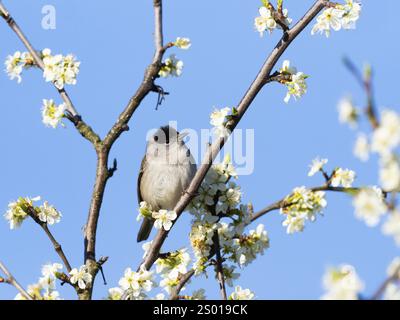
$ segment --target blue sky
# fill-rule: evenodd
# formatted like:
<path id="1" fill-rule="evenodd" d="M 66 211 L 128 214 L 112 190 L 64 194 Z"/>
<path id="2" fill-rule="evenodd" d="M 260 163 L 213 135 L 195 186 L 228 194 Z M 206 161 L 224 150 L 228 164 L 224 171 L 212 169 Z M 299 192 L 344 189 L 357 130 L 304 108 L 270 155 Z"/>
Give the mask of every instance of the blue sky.
<path id="1" fill-rule="evenodd" d="M 357 104 L 364 104 L 364 98 L 356 83 L 342 65 L 341 59 L 346 54 L 359 64 L 370 62 L 376 70 L 375 83 L 378 105 L 397 109 L 399 100 L 396 77 L 400 70 L 398 61 L 399 44 L 396 40 L 398 1 L 382 1 L 365 1 L 361 19 L 356 30 L 334 33 L 330 39 L 320 36 L 310 36 L 310 26 L 286 52 L 284 57 L 310 76 L 308 94 L 296 103 L 284 104 L 285 88 L 277 84 L 268 85 L 256 99 L 239 127 L 255 129 L 255 170 L 252 175 L 240 177 L 245 202 L 252 201 L 256 210 L 285 196 L 297 185 L 315 186 L 323 183 L 319 177 L 307 178 L 309 162 L 318 155 L 329 158 L 330 169 L 339 166 L 352 168 L 358 173 L 357 185 L 377 184 L 377 164 L 374 156 L 367 164 L 361 163 L 351 155 L 356 132 L 340 125 L 337 120 L 336 103 L 344 94 L 352 93 Z M 208 128 L 209 114 L 214 107 L 234 106 L 240 99 L 279 38 L 278 32 L 261 39 L 252 26 L 260 1 L 221 0 L 212 2 L 175 0 L 164 5 L 166 41 L 182 36 L 190 37 L 193 43 L 191 50 L 176 53 L 186 62 L 182 78 L 158 81 L 171 94 L 159 110 L 155 111 L 156 95 L 148 96 L 130 122 L 131 130 L 123 135 L 112 150 L 111 158 L 118 158 L 119 169 L 108 185 L 100 219 L 97 254 L 110 256 L 105 272 L 109 286 L 103 286 L 99 277 L 94 298 L 106 297 L 107 288 L 116 285 L 126 266 L 136 267 L 142 256 L 141 246 L 136 244 L 137 222 L 136 180 L 148 130 L 175 119 L 181 128 Z M 38 49 L 49 47 L 55 52 L 76 54 L 82 64 L 77 86 L 67 88 L 77 108 L 87 122 L 102 136 L 107 132 L 141 81 L 144 69 L 150 61 L 153 51 L 153 19 L 150 1 L 102 1 L 25 0 L 16 2 L 4 0 L 5 4 Z M 1 170 L 0 189 L 0 207 L 5 212 L 8 202 L 20 196 L 41 196 L 56 206 L 63 214 L 62 222 L 52 228 L 74 267 L 81 265 L 83 260 L 82 227 L 85 223 L 95 174 L 95 154 L 90 145 L 79 136 L 71 124 L 65 129 L 51 130 L 42 125 L 40 111 L 42 98 L 59 99 L 49 84 L 44 82 L 38 70 L 24 73 L 22 85 L 11 82 L 4 73 L 0 74 L 2 121 L 0 127 Z M 371 229 L 355 219 L 350 197 L 340 194 L 329 194 L 326 214 L 300 234 L 288 236 L 281 225 L 282 217 L 276 212 L 262 218 L 271 239 L 271 249 L 243 271 L 237 283 L 255 291 L 259 299 L 317 299 L 322 293 L 321 278 L 327 266 L 343 263 L 353 264 L 366 284 L 366 295 L 372 293 L 384 278 L 387 264 L 399 253 L 392 239 L 384 237 L 378 228 Z M 39 227 L 29 220 L 17 231 L 10 231 L 4 219 L 0 224 L 0 257 L 23 285 L 35 282 L 40 275 L 40 265 L 59 260 Z M 186 214 L 179 222 L 165 245 L 164 251 L 188 245 L 189 218 Z M 15 51 L 24 49 L 11 31 L 1 22 L 0 27 L 0 59 Z M 42 7 L 48 4 L 54 5 L 57 11 L 57 30 L 41 29 Z M 218 298 L 218 285 L 212 277 L 195 279 L 187 292 L 204 287 L 209 298 Z M 295 21 L 313 4 L 313 0 L 287 1 L 286 5 Z M 0 289 L 0 299 L 11 298 L 16 294 L 13 288 L 3 285 Z M 66 287 L 60 289 L 62 297 L 74 298 L 73 290 Z M 377 20 L 377 13 L 384 5 L 388 5 L 384 19 Z"/>

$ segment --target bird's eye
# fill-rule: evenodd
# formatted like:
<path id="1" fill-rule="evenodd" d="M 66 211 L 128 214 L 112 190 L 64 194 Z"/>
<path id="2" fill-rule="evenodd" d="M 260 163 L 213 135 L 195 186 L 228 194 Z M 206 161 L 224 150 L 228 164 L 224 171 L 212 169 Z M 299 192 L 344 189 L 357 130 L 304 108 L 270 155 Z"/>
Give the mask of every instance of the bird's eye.
<path id="1" fill-rule="evenodd" d="M 158 136 L 154 136 L 154 141 L 156 141 L 156 143 L 159 139 L 159 137 Z"/>

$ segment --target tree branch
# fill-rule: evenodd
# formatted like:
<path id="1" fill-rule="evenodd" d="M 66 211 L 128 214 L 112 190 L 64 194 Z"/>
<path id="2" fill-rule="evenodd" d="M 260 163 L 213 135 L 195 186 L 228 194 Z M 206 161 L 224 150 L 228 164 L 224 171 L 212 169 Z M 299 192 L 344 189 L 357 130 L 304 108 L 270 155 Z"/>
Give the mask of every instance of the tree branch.
<path id="1" fill-rule="evenodd" d="M 253 214 L 251 221 L 252 222 L 269 213 L 276 210 L 279 210 L 286 207 L 291 205 L 290 203 L 286 203 L 285 198 L 286 200 L 286 197 L 269 205 L 263 209 Z M 310 188 L 310 190 L 314 192 L 319 191 L 327 191 L 338 192 L 351 193 L 355 193 L 359 192 L 362 188 L 354 188 L 334 187 L 326 185 L 325 185 L 318 187 Z"/>
<path id="2" fill-rule="evenodd" d="M 68 94 L 65 89 L 59 89 L 54 86 L 58 92 L 60 96 L 66 105 L 67 110 L 70 115 L 66 117 L 73 122 L 76 128 L 80 134 L 94 145 L 98 144 L 101 140 L 99 136 L 94 132 L 92 128 L 85 123 L 79 115 Z M 44 63 L 38 52 L 34 48 L 19 26 L 2 3 L 0 1 L 0 9 L 1 15 L 0 15 L 25 46 L 31 55 L 37 67 L 39 67 L 43 71 L 45 67 Z"/>
<path id="3" fill-rule="evenodd" d="M 62 248 L 62 247 L 57 241 L 49 229 L 47 223 L 44 222 L 39 219 L 34 209 L 30 208 L 28 212 L 29 215 L 35 222 L 37 224 L 41 227 L 51 242 L 56 252 L 61 259 L 64 265 L 68 272 L 69 273 L 72 269 L 70 264 Z"/>
<path id="4" fill-rule="evenodd" d="M 225 284 L 225 278 L 223 270 L 223 260 L 221 256 L 220 243 L 219 239 L 218 230 L 214 233 L 213 241 L 216 258 L 216 273 L 217 279 L 219 283 L 221 296 L 223 300 L 227 300 L 227 296 Z"/>
<path id="5" fill-rule="evenodd" d="M 193 269 L 189 271 L 184 275 L 182 275 L 178 285 L 177 285 L 171 293 L 170 296 L 170 300 L 177 300 L 179 299 L 179 295 L 182 289 L 192 277 L 195 273 L 194 269 Z"/>
<path id="6" fill-rule="evenodd" d="M 69 273 L 72 269 L 70 264 L 64 252 L 63 251 L 62 247 L 56 240 L 49 229 L 47 225 L 48 224 L 41 224 L 41 226 L 44 231 L 50 240 L 56 252 L 59 256 L 63 262 L 64 265 Z"/>
<path id="7" fill-rule="evenodd" d="M 159 92 L 154 83 L 155 79 L 157 78 L 162 65 L 162 58 L 167 49 L 171 47 L 171 43 L 164 47 L 163 45 L 162 0 L 154 0 L 153 3 L 154 4 L 155 30 L 154 36 L 155 40 L 155 51 L 152 63 L 146 69 L 143 81 L 134 95 L 130 100 L 124 111 L 120 115 L 117 121 L 109 132 L 104 140 L 104 146 L 109 149 L 122 133 L 128 129 L 128 124 L 133 114 L 139 106 L 144 98 L 151 92 Z"/>
<path id="8" fill-rule="evenodd" d="M 346 67 L 355 78 L 360 85 L 366 93 L 367 101 L 367 106 L 365 112 L 373 130 L 377 129 L 379 126 L 379 122 L 375 106 L 375 102 L 374 98 L 372 80 L 372 71 L 370 71 L 370 74 L 363 76 L 359 69 L 355 65 L 349 58 L 345 57 L 344 59 L 344 63 Z"/>
<path id="9" fill-rule="evenodd" d="M 325 6 L 330 1 L 318 0 L 300 20 L 294 27 L 286 32 L 268 57 L 258 74 L 256 78 L 250 86 L 238 105 L 236 117 L 228 124 L 227 128 L 232 132 L 236 127 L 258 94 L 261 90 L 276 64 L 279 59 L 283 54 L 292 42 L 306 27 Z M 227 139 L 219 138 L 211 146 L 206 153 L 202 163 L 184 195 L 181 198 L 174 209 L 178 216 L 175 222 L 179 217 L 193 198 L 205 177 L 213 162 L 224 145 Z M 157 259 L 161 248 L 168 235 L 169 232 L 162 229 L 157 234 L 147 255 L 142 263 L 149 270 Z"/>
<path id="10" fill-rule="evenodd" d="M 377 290 L 372 296 L 370 300 L 378 300 L 384 293 L 389 284 L 390 284 L 395 281 L 399 280 L 400 268 L 400 266 L 399 266 L 392 275 L 387 278 L 379 287 Z"/>
<path id="11" fill-rule="evenodd" d="M 0 278 L 1 279 L 6 283 L 7 283 L 15 287 L 25 299 L 29 300 L 33 300 L 33 299 L 26 291 L 17 281 L 5 266 L 0 260 L 0 270 L 5 274 L 7 278 L 3 279 L 4 278 Z M 0 282 L 1 284 L 1 280 Z"/>
<path id="12" fill-rule="evenodd" d="M 162 58 L 167 49 L 171 47 L 171 43 L 163 47 L 162 0 L 153 0 L 155 20 L 155 52 L 152 62 L 146 69 L 143 81 L 130 101 L 102 142 L 99 143 L 96 148 L 97 156 L 97 166 L 96 177 L 85 233 L 85 262 L 91 272 L 94 279 L 99 269 L 95 259 L 96 236 L 99 217 L 104 194 L 108 179 L 112 176 L 108 166 L 109 153 L 113 145 L 123 132 L 129 130 L 128 124 L 134 113 L 140 105 L 144 98 L 151 92 L 160 92 L 154 82 L 157 77 L 162 66 Z M 90 298 L 92 288 L 89 288 L 85 294 L 84 298 Z"/>
<path id="13" fill-rule="evenodd" d="M 164 38 L 163 40 L 163 15 L 162 0 L 155 0 L 153 1 L 154 13 L 154 19 L 155 27 L 154 25 L 155 30 L 154 37 L 156 52 L 153 62 L 157 62 L 158 61 L 160 57 L 158 56 L 161 52 L 163 47 Z"/>

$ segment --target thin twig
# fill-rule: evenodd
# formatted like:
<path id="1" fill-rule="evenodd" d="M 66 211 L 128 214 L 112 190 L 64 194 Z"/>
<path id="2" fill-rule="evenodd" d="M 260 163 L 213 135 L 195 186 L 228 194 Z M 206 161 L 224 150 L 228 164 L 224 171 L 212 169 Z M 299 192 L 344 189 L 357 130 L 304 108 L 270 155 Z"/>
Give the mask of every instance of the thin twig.
<path id="1" fill-rule="evenodd" d="M 291 43 L 307 26 L 326 5 L 330 1 L 318 0 L 300 20 L 293 28 L 284 33 L 284 35 L 268 57 L 263 66 L 238 105 L 237 110 L 237 114 L 227 127 L 230 132 L 234 130 L 258 94 L 261 90 L 276 64 Z M 174 209 L 178 216 L 175 223 L 179 217 L 193 198 L 218 154 L 225 144 L 226 139 L 220 138 L 215 141 L 208 150 L 205 155 L 203 161 L 196 174 L 192 180 L 187 190 L 178 202 Z M 149 270 L 157 258 L 161 248 L 168 235 L 169 231 L 160 230 L 157 234 L 152 243 L 151 247 L 142 264 Z"/>
<path id="2" fill-rule="evenodd" d="M 227 296 L 225 284 L 225 279 L 223 267 L 223 260 L 221 255 L 220 242 L 218 233 L 218 229 L 214 234 L 213 239 L 214 248 L 216 256 L 216 273 L 219 284 L 221 296 L 223 300 L 227 300 Z"/>
<path id="3" fill-rule="evenodd" d="M 181 276 L 179 283 L 174 289 L 171 293 L 170 298 L 170 300 L 177 300 L 179 299 L 179 295 L 182 289 L 192 277 L 195 273 L 195 272 L 193 269 L 189 271 L 186 274 Z"/>
<path id="4" fill-rule="evenodd" d="M 400 265 L 393 273 L 393 274 L 386 279 L 384 281 L 379 287 L 375 293 L 372 296 L 370 300 L 378 300 L 384 293 L 389 284 L 390 284 L 395 281 L 399 280 L 400 270 Z"/>
<path id="5" fill-rule="evenodd" d="M 370 74 L 363 76 L 359 69 L 356 66 L 347 56 L 343 59 L 346 67 L 355 78 L 365 92 L 367 99 L 367 105 L 365 109 L 365 112 L 373 130 L 377 129 L 379 126 L 379 122 L 376 111 L 374 98 L 373 87 L 372 82 L 373 84 L 372 69 Z"/>
<path id="6" fill-rule="evenodd" d="M 33 299 L 27 292 L 17 281 L 14 277 L 0 260 L 0 270 L 5 274 L 7 278 L 4 278 L 4 282 L 9 284 L 15 287 L 25 299 L 29 300 L 33 300 Z"/>
<path id="7" fill-rule="evenodd" d="M 72 269 L 70 264 L 63 250 L 61 245 L 59 243 L 55 238 L 49 229 L 47 223 L 44 222 L 39 219 L 36 212 L 32 206 L 28 211 L 29 216 L 35 221 L 35 223 L 39 225 L 43 230 L 51 242 L 56 252 L 62 261 L 68 272 L 69 273 Z"/>
<path id="8" fill-rule="evenodd" d="M 42 224 L 41 226 L 50 240 L 55 250 L 61 259 L 68 272 L 69 273 L 72 269 L 70 264 L 62 248 L 62 247 L 56 240 L 49 229 L 47 225 L 48 224 Z"/>
<path id="9" fill-rule="evenodd" d="M 286 197 L 269 205 L 263 209 L 257 212 L 252 215 L 251 222 L 252 222 L 269 213 L 273 211 L 282 209 L 290 205 L 290 204 L 285 201 Z M 360 188 L 354 188 L 334 187 L 325 185 L 318 187 L 310 188 L 310 190 L 314 192 L 318 191 L 322 191 L 341 192 L 353 194 L 358 192 L 362 189 Z"/>
<path id="10" fill-rule="evenodd" d="M 279 72 L 275 72 L 275 73 L 271 75 L 265 80 L 265 84 L 268 84 L 272 82 L 277 82 L 282 83 L 287 82 L 292 80 L 292 75 L 286 75 L 282 74 Z"/>

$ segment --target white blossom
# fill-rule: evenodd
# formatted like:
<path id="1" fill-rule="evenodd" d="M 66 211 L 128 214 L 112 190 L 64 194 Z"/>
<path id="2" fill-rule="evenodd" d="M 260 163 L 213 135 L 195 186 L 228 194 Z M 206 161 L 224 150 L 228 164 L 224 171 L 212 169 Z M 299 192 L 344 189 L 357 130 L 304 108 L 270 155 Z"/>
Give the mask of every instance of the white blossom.
<path id="1" fill-rule="evenodd" d="M 148 296 L 145 294 L 153 289 L 155 285 L 153 278 L 153 272 L 146 270 L 144 266 L 141 266 L 139 272 L 134 272 L 131 268 L 127 268 L 124 273 L 124 275 L 119 281 L 119 285 L 123 290 L 127 292 L 129 299 L 141 300 Z"/>
<path id="2" fill-rule="evenodd" d="M 177 215 L 175 211 L 161 210 L 157 211 L 159 212 L 153 212 L 152 216 L 155 220 L 155 221 L 154 225 L 156 229 L 162 229 L 162 228 L 167 231 L 169 231 L 173 225 L 173 221 L 177 218 Z"/>
<path id="3" fill-rule="evenodd" d="M 50 205 L 46 200 L 41 207 L 40 205 L 40 210 L 38 214 L 39 220 L 48 224 L 48 225 L 52 225 L 59 222 L 62 216 L 60 212 L 54 207 L 55 206 Z"/>
<path id="4" fill-rule="evenodd" d="M 391 110 L 384 110 L 381 115 L 381 119 L 380 126 L 373 132 L 371 146 L 372 151 L 376 152 L 382 155 L 390 154 L 391 151 L 400 145 L 400 119 L 399 115 L 395 112 Z"/>
<path id="5" fill-rule="evenodd" d="M 316 33 L 325 33 L 326 37 L 329 37 L 332 29 L 335 31 L 339 31 L 341 29 L 355 29 L 356 23 L 360 16 L 361 10 L 361 6 L 360 2 L 352 0 L 346 0 L 344 5 L 337 4 L 335 7 L 331 7 L 326 9 L 317 17 L 317 21 L 311 32 L 313 36 Z"/>
<path id="6" fill-rule="evenodd" d="M 287 214 L 286 219 L 282 222 L 282 226 L 283 226 L 287 228 L 287 233 L 290 234 L 298 233 L 303 231 L 305 227 L 305 222 L 307 218 L 307 216 L 304 212 L 299 214 L 294 215 L 292 214 Z"/>
<path id="7" fill-rule="evenodd" d="M 42 267 L 42 275 L 48 277 L 55 277 L 56 273 L 57 273 L 63 268 L 61 264 L 59 263 L 54 263 L 52 264 L 47 264 Z"/>
<path id="8" fill-rule="evenodd" d="M 21 64 L 22 59 L 21 57 L 22 55 L 20 51 L 16 51 L 11 57 L 11 55 L 7 56 L 5 63 L 6 70 L 5 68 L 5 70 L 11 80 L 17 79 L 17 82 L 20 83 L 22 82 L 21 74 L 23 70 L 23 64 Z"/>
<path id="9" fill-rule="evenodd" d="M 328 163 L 328 159 L 320 159 L 319 157 L 313 160 L 312 159 L 312 163 L 310 166 L 310 170 L 308 174 L 308 176 L 313 176 L 317 173 L 323 170 L 324 165 L 327 163 Z"/>
<path id="10" fill-rule="evenodd" d="M 143 218 L 152 218 L 153 210 L 151 205 L 144 201 L 140 202 L 138 211 L 139 213 L 137 217 L 137 221 L 139 221 Z"/>
<path id="11" fill-rule="evenodd" d="M 78 269 L 76 268 L 72 269 L 69 273 L 71 277 L 70 280 L 72 284 L 77 284 L 80 289 L 86 289 L 91 284 L 92 280 L 92 276 L 89 272 L 87 266 L 83 265 Z"/>
<path id="12" fill-rule="evenodd" d="M 175 287 L 179 284 L 180 278 L 179 279 L 180 274 L 178 270 L 177 269 L 173 269 L 168 272 L 162 274 L 162 279 L 160 282 L 160 286 L 164 288 L 165 291 L 169 294 L 171 294 L 172 291 L 174 287 Z M 184 288 L 181 289 L 184 290 Z"/>
<path id="13" fill-rule="evenodd" d="M 296 99 L 302 97 L 306 93 L 307 89 L 307 84 L 305 80 L 309 77 L 302 72 L 297 72 L 296 68 L 290 66 L 290 60 L 285 60 L 281 69 L 280 70 L 281 75 L 290 76 L 290 80 L 283 81 L 283 83 L 287 87 L 288 91 L 284 99 L 285 103 L 289 102 L 292 95 Z"/>
<path id="14" fill-rule="evenodd" d="M 224 137 L 228 136 L 228 131 L 225 126 L 227 121 L 227 116 L 231 113 L 231 109 L 227 107 L 226 107 L 222 109 L 216 109 L 211 113 L 210 118 L 210 123 L 213 127 L 213 131 L 216 136 L 219 137 Z"/>
<path id="15" fill-rule="evenodd" d="M 225 124 L 226 120 L 226 116 L 230 113 L 230 108 L 226 107 L 227 108 L 219 109 L 214 109 L 216 110 L 212 112 L 210 116 L 210 124 L 215 127 L 217 127 Z"/>
<path id="16" fill-rule="evenodd" d="M 42 275 L 37 283 L 29 285 L 27 288 L 27 292 L 33 300 L 61 300 L 59 292 L 55 290 L 56 288 L 56 274 L 62 269 L 62 265 L 58 263 L 53 264 L 48 264 L 43 266 L 41 271 Z M 26 298 L 20 293 L 15 296 L 14 300 L 26 300 Z"/>
<path id="17" fill-rule="evenodd" d="M 354 171 L 348 169 L 344 169 L 340 168 L 336 169 L 332 177 L 331 181 L 331 185 L 334 187 L 342 186 L 345 188 L 351 188 L 354 181 L 356 175 Z"/>
<path id="18" fill-rule="evenodd" d="M 110 288 L 108 291 L 108 300 L 121 300 L 123 296 L 124 292 L 125 291 L 118 287 L 113 287 L 115 288 Z"/>
<path id="19" fill-rule="evenodd" d="M 178 37 L 174 43 L 175 46 L 179 48 L 184 50 L 188 50 L 191 46 L 191 42 L 189 38 L 184 38 Z"/>
<path id="20" fill-rule="evenodd" d="M 364 289 L 364 285 L 357 274 L 353 266 L 349 265 L 342 265 L 336 268 L 330 268 L 325 274 L 323 278 L 323 285 L 326 292 L 322 297 L 323 300 L 358 300 L 360 292 Z"/>
<path id="21" fill-rule="evenodd" d="M 255 296 L 255 294 L 249 289 L 242 289 L 242 287 L 241 286 L 237 286 L 236 285 L 235 290 L 229 297 L 229 300 L 253 300 Z"/>
<path id="22" fill-rule="evenodd" d="M 150 242 L 145 242 L 142 246 L 143 252 L 144 250 L 143 258 L 145 258 L 152 245 L 152 242 L 154 241 L 148 241 Z"/>
<path id="23" fill-rule="evenodd" d="M 51 290 L 55 289 L 55 285 L 56 273 L 58 273 L 63 268 L 61 264 L 57 263 L 53 263 L 55 264 L 48 264 L 43 266 L 42 269 L 42 276 L 39 280 L 39 283 L 43 289 L 50 290 Z"/>
<path id="24" fill-rule="evenodd" d="M 33 285 L 28 285 L 27 290 L 26 290 L 28 294 L 32 299 L 37 300 L 42 300 L 43 298 L 42 292 L 42 288 L 40 284 L 31 284 Z M 14 300 L 26 300 L 26 298 L 20 293 L 19 293 L 15 296 Z"/>
<path id="25" fill-rule="evenodd" d="M 325 33 L 326 37 L 329 37 L 332 29 L 335 31 L 339 31 L 341 29 L 342 25 L 342 18 L 344 13 L 343 10 L 341 10 L 334 8 L 328 8 L 323 11 L 317 18 L 317 22 L 312 29 L 311 34 L 313 35 L 316 33 Z"/>
<path id="26" fill-rule="evenodd" d="M 26 211 L 30 208 L 34 209 L 33 207 L 33 203 L 40 200 L 40 197 L 31 198 L 28 197 L 24 198 L 20 198 L 16 201 L 8 203 L 8 209 L 6 213 L 4 215 L 5 219 L 9 222 L 10 228 L 12 230 L 17 228 L 20 227 L 24 220 L 28 217 L 28 212 Z"/>
<path id="27" fill-rule="evenodd" d="M 263 36 L 264 32 L 267 31 L 271 33 L 277 28 L 281 29 L 282 28 L 275 20 L 272 11 L 268 8 L 264 6 L 259 9 L 259 16 L 255 18 L 254 23 L 254 25 L 256 29 L 260 34 L 260 36 Z M 291 24 L 292 20 L 288 15 L 288 10 L 283 8 L 282 12 L 284 19 L 284 23 L 287 27 Z"/>
<path id="28" fill-rule="evenodd" d="M 338 104 L 339 122 L 344 124 L 348 124 L 353 129 L 357 127 L 357 125 L 359 117 L 359 112 L 357 108 L 354 105 L 351 98 L 347 97 L 342 99 L 341 99 Z"/>
<path id="29" fill-rule="evenodd" d="M 316 215 L 323 212 L 322 211 L 327 205 L 325 198 L 325 193 L 322 191 L 318 191 L 314 192 L 303 186 L 295 188 L 291 194 L 285 198 L 285 202 L 287 205 L 281 209 L 281 214 L 286 217 L 282 224 L 283 226 L 287 227 L 287 234 L 304 231 L 305 221 L 308 220 L 312 222 L 316 220 Z"/>
<path id="30" fill-rule="evenodd" d="M 384 201 L 382 190 L 374 186 L 375 187 L 370 188 L 366 188 L 357 193 L 353 200 L 353 204 L 355 208 L 355 214 L 358 219 L 365 221 L 368 227 L 372 227 L 376 226 L 379 222 L 381 218 L 387 211 L 387 207 Z"/>
<path id="31" fill-rule="evenodd" d="M 230 154 L 226 154 L 224 158 L 223 162 L 213 165 L 213 170 L 219 175 L 222 180 L 222 181 L 226 182 L 230 179 L 228 178 L 233 178 L 237 179 L 238 177 L 236 170 L 233 164 L 232 163 Z"/>
<path id="32" fill-rule="evenodd" d="M 385 223 L 384 223 L 382 227 L 382 231 L 385 235 L 389 236 L 393 236 L 395 241 L 398 247 L 399 246 L 400 248 L 400 213 L 398 210 L 394 210 L 389 216 Z"/>
<path id="33" fill-rule="evenodd" d="M 383 300 L 400 300 L 400 286 L 393 283 L 389 283 L 386 287 L 384 292 L 383 295 Z"/>
<path id="34" fill-rule="evenodd" d="M 203 221 L 196 220 L 192 225 L 190 236 L 190 240 L 195 256 L 199 259 L 206 257 L 210 254 L 213 243 L 213 237 L 216 230 L 218 229 L 219 225 L 215 220 L 212 222 L 208 222 L 207 220 Z"/>
<path id="35" fill-rule="evenodd" d="M 285 18 L 284 20 L 284 24 L 288 27 L 289 27 L 293 20 L 293 19 L 289 17 L 289 13 L 288 9 L 284 8 L 282 11 L 283 17 Z M 278 24 L 278 28 L 281 28 L 280 24 L 279 26 Z"/>
<path id="36" fill-rule="evenodd" d="M 286 95 L 284 100 L 287 104 L 292 96 L 296 99 L 302 97 L 307 91 L 307 84 L 305 81 L 308 77 L 308 76 L 301 72 L 299 72 L 293 75 L 292 74 L 292 78 L 290 82 L 285 83 L 288 89 L 287 95 Z"/>
<path id="37" fill-rule="evenodd" d="M 356 140 L 354 147 L 353 152 L 356 157 L 362 161 L 368 161 L 369 157 L 370 148 L 367 136 L 364 134 L 359 134 Z"/>
<path id="38" fill-rule="evenodd" d="M 218 202 L 216 208 L 216 212 L 219 213 L 224 213 L 224 214 L 228 212 L 228 210 L 235 207 L 240 203 L 242 194 L 239 186 L 237 186 L 232 182 L 231 182 L 228 187 L 222 194 L 218 199 Z"/>
<path id="39" fill-rule="evenodd" d="M 388 277 L 392 278 L 394 281 L 390 282 L 386 287 L 383 295 L 383 299 L 386 300 L 400 300 L 400 282 L 399 284 L 400 276 L 400 257 L 396 257 L 390 264 L 388 267 L 387 272 Z"/>
<path id="40" fill-rule="evenodd" d="M 46 289 L 42 287 L 40 283 L 28 285 L 27 292 L 31 298 L 32 297 L 33 300 L 60 300 L 60 297 L 59 292 L 51 289 Z M 19 293 L 15 296 L 14 300 L 26 300 L 26 298 L 20 293 Z"/>
<path id="41" fill-rule="evenodd" d="M 259 12 L 260 16 L 256 17 L 255 20 L 254 24 L 256 29 L 260 34 L 261 37 L 267 29 L 270 33 L 276 28 L 277 28 L 277 24 L 275 20 L 274 19 L 272 12 L 267 8 L 263 6 L 259 10 Z"/>
<path id="42" fill-rule="evenodd" d="M 215 188 L 210 187 L 210 186 L 203 185 L 199 188 L 198 193 L 198 195 L 196 201 L 197 201 L 203 204 L 210 205 L 214 205 L 215 201 L 214 198 L 218 190 Z"/>
<path id="43" fill-rule="evenodd" d="M 43 300 L 47 300 L 51 301 L 56 300 L 60 300 L 60 295 L 58 291 L 52 290 L 53 291 L 48 291 L 43 294 Z"/>
<path id="44" fill-rule="evenodd" d="M 155 263 L 156 265 L 156 273 L 167 273 L 175 269 L 181 274 L 185 274 L 188 270 L 188 266 L 191 262 L 191 258 L 188 252 L 186 247 L 177 251 L 168 254 L 166 257 L 157 259 Z"/>
<path id="45" fill-rule="evenodd" d="M 380 166 L 379 176 L 382 188 L 387 191 L 394 191 L 399 189 L 400 185 L 400 164 L 398 160 L 393 156 L 385 157 L 381 158 L 381 168 Z"/>
<path id="46" fill-rule="evenodd" d="M 248 236 L 244 235 L 239 239 L 234 239 L 234 243 L 235 247 L 232 249 L 236 261 L 241 267 L 247 265 L 256 259 L 257 254 L 264 254 L 265 249 L 269 248 L 269 238 L 267 233 L 263 224 L 259 224 L 255 230 L 251 230 Z"/>
<path id="47" fill-rule="evenodd" d="M 229 224 L 224 222 L 220 222 L 220 227 L 218 230 L 219 240 L 221 248 L 226 252 L 230 251 L 232 252 L 236 249 L 232 248 L 234 247 L 233 240 L 234 242 L 235 231 L 236 231 L 232 224 Z"/>
<path id="48" fill-rule="evenodd" d="M 165 78 L 169 76 L 173 76 L 177 77 L 181 76 L 183 69 L 183 65 L 184 67 L 183 61 L 177 59 L 176 55 L 172 54 L 164 61 L 160 71 L 159 74 L 161 77 Z"/>
<path id="49" fill-rule="evenodd" d="M 151 300 L 166 300 L 166 297 L 164 293 L 159 293 Z"/>
<path id="50" fill-rule="evenodd" d="M 71 54 L 64 56 L 60 54 L 52 55 L 50 49 L 43 49 L 42 54 L 43 62 L 45 66 L 44 68 L 43 75 L 47 82 L 53 82 L 55 86 L 59 89 L 63 89 L 65 85 L 75 85 L 77 82 L 76 78 L 80 70 L 80 62 L 76 60 L 75 56 Z"/>
<path id="51" fill-rule="evenodd" d="M 45 99 L 43 100 L 42 113 L 42 120 L 45 125 L 49 127 L 56 128 L 60 123 L 63 127 L 64 126 L 61 122 L 64 116 L 66 110 L 66 106 L 65 103 L 63 103 L 57 106 L 53 100 L 49 100 Z"/>
<path id="52" fill-rule="evenodd" d="M 361 10 L 361 4 L 359 1 L 355 0 L 346 0 L 346 4 L 344 6 L 344 10 L 345 12 L 342 18 L 342 27 L 345 29 L 355 29 L 356 25 L 356 23 L 358 20 L 360 16 Z"/>
<path id="53" fill-rule="evenodd" d="M 233 266 L 224 266 L 223 269 L 223 273 L 225 280 L 225 282 L 228 286 L 233 287 L 233 281 L 239 278 L 240 276 L 240 274 L 234 271 L 237 269 Z M 217 277 L 217 271 L 215 274 L 215 277 Z"/>

